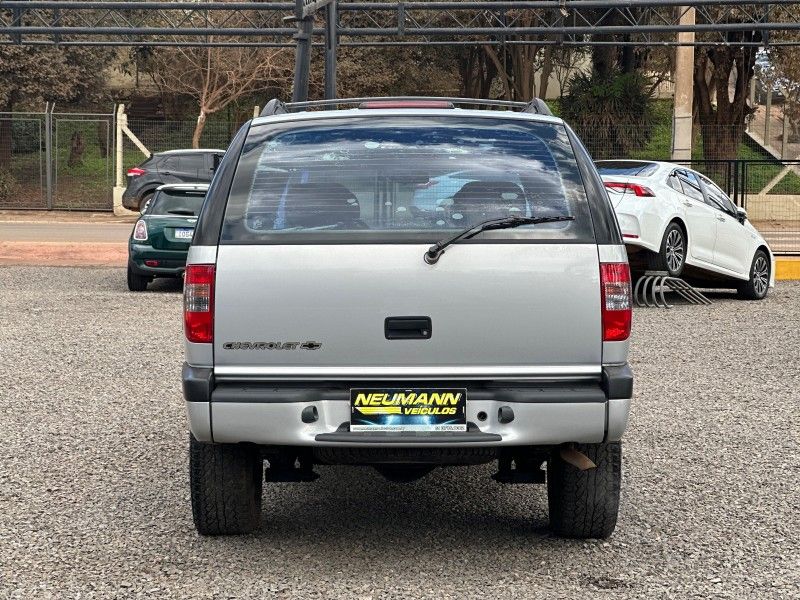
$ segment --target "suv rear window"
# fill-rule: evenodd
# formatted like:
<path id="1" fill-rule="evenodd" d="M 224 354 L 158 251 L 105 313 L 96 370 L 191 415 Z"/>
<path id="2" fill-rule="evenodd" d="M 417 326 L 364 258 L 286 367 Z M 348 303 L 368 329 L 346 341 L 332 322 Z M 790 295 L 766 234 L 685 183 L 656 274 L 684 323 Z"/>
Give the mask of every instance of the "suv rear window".
<path id="1" fill-rule="evenodd" d="M 476 239 L 563 240 L 590 241 L 594 239 L 586 196 L 573 151 L 563 124 L 492 118 L 408 117 L 351 117 L 318 119 L 253 127 L 245 144 L 233 182 L 221 234 L 222 243 L 349 242 L 434 241 L 485 220 L 513 216 L 573 216 L 574 221 L 536 225 L 483 233 Z"/>
<path id="2" fill-rule="evenodd" d="M 596 161 L 596 165 L 598 172 L 602 175 L 634 176 L 645 177 L 655 173 L 658 169 L 658 165 L 652 162 L 634 161 Z"/>
<path id="3" fill-rule="evenodd" d="M 204 194 L 195 192 L 189 192 L 173 190 L 161 190 L 156 195 L 147 210 L 147 215 L 173 215 L 198 216 L 204 200 Z"/>

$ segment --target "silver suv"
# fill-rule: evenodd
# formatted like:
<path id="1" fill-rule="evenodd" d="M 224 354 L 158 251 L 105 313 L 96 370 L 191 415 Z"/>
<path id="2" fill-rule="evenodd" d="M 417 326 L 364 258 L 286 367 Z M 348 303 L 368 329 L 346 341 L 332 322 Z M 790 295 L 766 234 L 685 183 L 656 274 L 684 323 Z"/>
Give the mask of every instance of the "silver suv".
<path id="1" fill-rule="evenodd" d="M 208 535 L 246 533 L 259 526 L 263 482 L 313 481 L 316 465 L 369 465 L 394 482 L 414 481 L 440 466 L 497 463 L 496 481 L 511 484 L 547 483 L 551 528 L 567 537 L 607 537 L 616 526 L 621 476 L 621 438 L 627 426 L 633 378 L 627 363 L 631 315 L 629 267 L 614 213 L 592 161 L 573 131 L 537 100 L 530 104 L 483 102 L 498 110 L 460 109 L 463 99 L 362 99 L 335 103 L 357 107 L 344 110 L 325 102 L 285 105 L 272 100 L 261 116 L 244 125 L 230 145 L 212 183 L 197 224 L 187 262 L 184 305 L 186 362 L 181 375 L 190 424 L 191 499 L 196 530 Z"/>

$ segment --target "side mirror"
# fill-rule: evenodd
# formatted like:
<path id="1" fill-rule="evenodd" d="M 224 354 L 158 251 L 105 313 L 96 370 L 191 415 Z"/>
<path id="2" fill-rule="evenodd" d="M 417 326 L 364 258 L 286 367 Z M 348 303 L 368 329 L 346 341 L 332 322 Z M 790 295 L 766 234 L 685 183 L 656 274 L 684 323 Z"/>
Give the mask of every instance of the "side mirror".
<path id="1" fill-rule="evenodd" d="M 213 157 L 212 168 L 212 172 L 215 172 L 217 170 L 222 159 L 222 155 L 218 154 L 214 154 Z"/>
<path id="2" fill-rule="evenodd" d="M 736 212 L 737 219 L 738 219 L 740 223 L 744 224 L 747 218 L 747 212 L 744 208 L 740 207 L 737 207 Z"/>

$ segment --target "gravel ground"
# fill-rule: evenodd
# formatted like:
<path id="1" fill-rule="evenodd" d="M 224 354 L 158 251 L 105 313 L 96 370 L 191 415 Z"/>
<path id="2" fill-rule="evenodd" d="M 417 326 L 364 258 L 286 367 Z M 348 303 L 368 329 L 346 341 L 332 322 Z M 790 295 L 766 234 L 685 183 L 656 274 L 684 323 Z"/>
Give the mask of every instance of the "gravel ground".
<path id="1" fill-rule="evenodd" d="M 621 517 L 616 533 L 607 541 L 565 541 L 548 535 L 545 491 L 543 486 L 502 486 L 489 479 L 491 467 L 443 469 L 414 484 L 389 484 L 370 469 L 322 468 L 316 484 L 279 484 L 265 487 L 264 526 L 256 536 L 202 540 L 192 529 L 188 494 L 186 425 L 180 390 L 180 289 L 166 282 L 144 295 L 126 292 L 123 270 L 0 267 L 0 597 L 389 598 L 718 598 L 796 598 L 800 596 L 800 468 L 798 461 L 800 386 L 800 283 L 781 283 L 764 303 L 743 302 L 718 294 L 713 306 L 636 311 L 632 360 L 637 378 L 631 426 L 626 439 Z"/>

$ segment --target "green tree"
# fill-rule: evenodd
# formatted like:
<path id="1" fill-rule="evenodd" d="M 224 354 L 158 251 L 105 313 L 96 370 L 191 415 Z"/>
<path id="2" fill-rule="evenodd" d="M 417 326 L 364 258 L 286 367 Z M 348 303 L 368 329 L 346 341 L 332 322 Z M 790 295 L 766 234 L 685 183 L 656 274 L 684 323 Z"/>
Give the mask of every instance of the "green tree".
<path id="1" fill-rule="evenodd" d="M 0 46 L 0 112 L 10 112 L 21 107 L 39 106 L 45 102 L 79 102 L 92 99 L 102 90 L 102 71 L 97 65 L 103 65 L 107 50 L 82 48 L 73 46 L 65 47 L 19 46 Z M 0 167 L 9 165 L 12 151 L 11 121 L 3 118 L 0 122 Z"/>
<path id="2" fill-rule="evenodd" d="M 745 131 L 747 118 L 755 109 L 748 104 L 750 82 L 753 76 L 757 47 L 736 45 L 737 42 L 761 39 L 759 32 L 733 32 L 727 35 L 730 45 L 695 48 L 694 88 L 695 112 L 703 140 L 703 153 L 705 159 L 735 159 Z"/>

